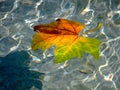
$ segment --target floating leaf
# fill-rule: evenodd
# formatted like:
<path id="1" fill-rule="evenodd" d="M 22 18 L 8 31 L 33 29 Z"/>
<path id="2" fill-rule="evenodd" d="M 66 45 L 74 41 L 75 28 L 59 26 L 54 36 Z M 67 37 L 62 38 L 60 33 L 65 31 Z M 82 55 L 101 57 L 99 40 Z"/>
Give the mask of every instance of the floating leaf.
<path id="1" fill-rule="evenodd" d="M 96 39 L 92 38 L 88 38 L 81 36 L 78 35 L 80 31 L 84 28 L 84 25 L 78 22 L 73 21 L 64 19 L 57 19 L 57 20 L 48 24 L 41 24 L 34 27 L 34 31 L 38 32 L 34 34 L 32 40 L 32 50 L 42 49 L 44 51 L 46 49 L 52 47 L 50 46 L 55 46 L 54 53 L 54 63 L 59 63 L 63 62 L 67 60 L 69 60 L 76 57 L 80 58 L 81 57 L 83 52 L 89 53 L 89 54 L 93 55 L 94 59 L 98 59 L 99 57 L 99 51 L 98 47 L 100 43 L 100 41 Z"/>

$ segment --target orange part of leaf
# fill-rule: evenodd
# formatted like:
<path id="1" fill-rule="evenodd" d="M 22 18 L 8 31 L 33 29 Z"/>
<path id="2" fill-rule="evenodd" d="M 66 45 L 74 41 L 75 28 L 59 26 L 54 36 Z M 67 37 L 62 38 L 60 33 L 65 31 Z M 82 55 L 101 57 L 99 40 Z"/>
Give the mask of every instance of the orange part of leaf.
<path id="1" fill-rule="evenodd" d="M 73 40 L 74 42 L 76 38 L 77 39 L 78 36 L 74 35 L 57 35 L 51 34 L 41 33 L 37 33 L 33 35 L 34 40 L 32 44 L 32 49 L 35 50 L 40 49 L 40 47 L 43 51 L 48 48 L 52 46 L 64 45 L 68 44 L 72 44 Z"/>
<path id="2" fill-rule="evenodd" d="M 38 31 L 49 34 L 53 34 L 66 35 L 78 35 L 78 34 L 84 27 L 84 25 L 79 23 L 79 22 L 74 21 L 70 20 L 62 19 L 57 19 L 57 20 L 51 23 L 47 24 L 41 24 L 34 27 L 34 31 Z"/>
<path id="3" fill-rule="evenodd" d="M 55 45 L 55 46 L 59 45 L 64 44 L 64 45 L 69 43 L 70 44 L 78 37 L 78 33 L 84 28 L 84 25 L 79 23 L 80 22 L 76 22 L 71 20 L 61 19 L 57 19 L 57 20 L 51 23 L 47 24 L 41 24 L 34 27 L 34 31 L 38 31 L 41 33 L 35 33 L 37 34 L 33 35 L 34 40 L 32 40 L 32 48 L 33 50 L 37 50 L 37 49 L 41 48 L 43 51 L 51 46 Z"/>

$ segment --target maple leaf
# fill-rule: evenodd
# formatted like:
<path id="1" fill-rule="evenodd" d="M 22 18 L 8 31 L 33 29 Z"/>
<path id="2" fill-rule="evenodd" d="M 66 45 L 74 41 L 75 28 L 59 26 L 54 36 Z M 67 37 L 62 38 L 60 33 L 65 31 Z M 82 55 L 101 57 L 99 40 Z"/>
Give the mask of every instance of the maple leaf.
<path id="1" fill-rule="evenodd" d="M 43 51 L 51 47 L 51 46 L 55 46 L 54 53 L 54 63 L 59 63 L 63 62 L 67 60 L 69 60 L 76 57 L 80 58 L 81 57 L 83 52 L 85 52 L 90 54 L 95 58 L 93 59 L 98 59 L 99 57 L 99 51 L 98 47 L 100 43 L 100 41 L 96 39 L 92 38 L 88 38 L 81 36 L 78 35 L 81 30 L 85 27 L 85 25 L 78 22 L 73 21 L 71 20 L 61 19 L 57 19 L 57 20 L 48 24 L 41 24 L 34 27 L 34 31 L 38 32 L 34 34 L 32 40 L 32 50 L 42 49 L 42 51 Z"/>

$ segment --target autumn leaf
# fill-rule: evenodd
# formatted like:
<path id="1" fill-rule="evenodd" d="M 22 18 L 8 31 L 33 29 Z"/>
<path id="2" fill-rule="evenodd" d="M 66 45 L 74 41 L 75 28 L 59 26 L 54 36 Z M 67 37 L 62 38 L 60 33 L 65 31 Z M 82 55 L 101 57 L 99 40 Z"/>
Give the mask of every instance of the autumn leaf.
<path id="1" fill-rule="evenodd" d="M 36 31 L 37 32 L 33 35 L 32 42 L 32 50 L 42 49 L 42 51 L 43 51 L 51 47 L 51 46 L 55 46 L 54 53 L 54 63 L 59 63 L 63 62 L 67 60 L 69 60 L 76 57 L 80 58 L 81 57 L 83 52 L 85 52 L 90 54 L 95 58 L 93 59 L 98 59 L 99 57 L 99 51 L 98 47 L 100 43 L 100 41 L 96 39 L 92 38 L 82 37 L 84 36 L 79 36 L 79 32 L 85 27 L 85 25 L 78 22 L 73 21 L 71 20 L 61 19 L 57 19 L 57 20 L 48 24 L 41 24 L 34 27 L 34 31 Z"/>

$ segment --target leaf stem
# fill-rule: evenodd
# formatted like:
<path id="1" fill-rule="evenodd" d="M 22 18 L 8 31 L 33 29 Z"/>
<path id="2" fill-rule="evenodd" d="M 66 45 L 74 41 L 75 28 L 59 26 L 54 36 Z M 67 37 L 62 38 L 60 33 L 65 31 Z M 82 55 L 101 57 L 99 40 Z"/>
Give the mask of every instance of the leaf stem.
<path id="1" fill-rule="evenodd" d="M 95 31 L 100 29 L 102 25 L 102 23 L 100 22 L 98 22 L 97 26 L 94 28 L 85 32 L 84 34 L 87 34 Z"/>

